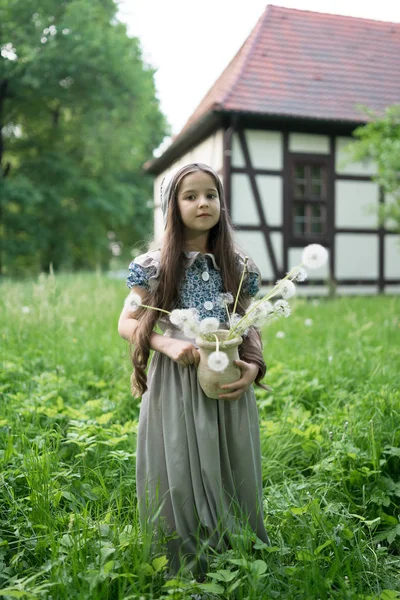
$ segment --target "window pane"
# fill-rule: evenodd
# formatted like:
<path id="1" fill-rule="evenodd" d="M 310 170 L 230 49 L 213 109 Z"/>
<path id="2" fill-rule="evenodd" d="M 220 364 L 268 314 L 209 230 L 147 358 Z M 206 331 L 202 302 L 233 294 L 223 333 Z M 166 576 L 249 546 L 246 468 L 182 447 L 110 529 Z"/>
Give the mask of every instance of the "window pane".
<path id="1" fill-rule="evenodd" d="M 311 222 L 311 234 L 320 234 L 324 233 L 325 228 L 324 225 L 321 220 L 317 219 L 312 219 Z"/>
<path id="2" fill-rule="evenodd" d="M 294 207 L 293 231 L 296 235 L 303 235 L 306 231 L 306 223 L 307 219 L 305 215 L 306 204 L 295 202 Z"/>
<path id="3" fill-rule="evenodd" d="M 293 230 L 294 234 L 300 235 L 304 235 L 305 233 L 305 224 L 304 219 L 297 217 L 294 218 L 293 226 Z"/>
<path id="4" fill-rule="evenodd" d="M 314 180 L 319 180 L 321 181 L 323 177 L 323 167 L 321 166 L 311 166 L 311 178 Z"/>
<path id="5" fill-rule="evenodd" d="M 311 187 L 311 193 L 313 197 L 318 197 L 319 199 L 322 195 L 322 182 L 312 180 Z"/>
<path id="6" fill-rule="evenodd" d="M 305 165 L 295 165 L 295 178 L 298 179 L 305 179 Z"/>
<path id="7" fill-rule="evenodd" d="M 322 216 L 322 209 L 321 205 L 317 205 L 319 204 L 315 205 L 310 205 L 311 213 L 311 219 L 320 219 Z"/>
<path id="8" fill-rule="evenodd" d="M 304 183 L 300 183 L 296 182 L 295 185 L 294 194 L 295 198 L 304 198 L 306 194 L 306 184 Z"/>

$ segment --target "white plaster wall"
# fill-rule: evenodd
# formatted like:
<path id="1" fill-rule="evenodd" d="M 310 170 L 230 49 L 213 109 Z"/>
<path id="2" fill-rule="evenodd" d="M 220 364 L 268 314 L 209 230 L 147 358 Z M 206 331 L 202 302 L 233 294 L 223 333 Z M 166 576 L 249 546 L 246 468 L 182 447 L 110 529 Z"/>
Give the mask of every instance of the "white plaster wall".
<path id="1" fill-rule="evenodd" d="M 246 174 L 233 174 L 231 188 L 231 216 L 234 223 L 240 225 L 259 225 L 260 221 L 249 178 Z M 264 212 L 268 225 L 273 226 L 281 226 L 283 218 L 282 215 L 282 178 L 279 176 L 269 176 L 261 175 L 256 177 L 257 184 L 259 191 Z"/>
<path id="2" fill-rule="evenodd" d="M 384 197 L 385 205 L 389 208 L 393 207 L 392 206 L 397 204 L 398 200 L 393 194 L 385 194 L 385 199 Z M 397 222 L 394 220 L 386 217 L 385 222 L 385 227 L 388 229 L 392 230 L 396 230 L 397 228 Z"/>
<path id="3" fill-rule="evenodd" d="M 337 234 L 335 241 L 335 277 L 339 279 L 353 279 L 378 278 L 378 236 L 375 234 Z"/>
<path id="4" fill-rule="evenodd" d="M 400 236 L 393 234 L 391 235 L 386 235 L 384 242 L 384 279 L 400 279 Z"/>
<path id="5" fill-rule="evenodd" d="M 238 224 L 255 225 L 259 225 L 260 221 L 252 191 L 249 178 L 246 174 L 233 174 L 231 181 L 231 216 L 233 223 Z"/>
<path id="6" fill-rule="evenodd" d="M 272 280 L 275 278 L 272 268 L 264 236 L 261 232 L 257 231 L 237 231 L 235 234 L 235 238 L 239 246 L 257 265 L 261 272 L 262 278 Z M 275 232 L 271 234 L 271 241 L 273 246 L 278 267 L 280 270 L 282 267 L 282 234 Z"/>
<path id="7" fill-rule="evenodd" d="M 336 172 L 341 174 L 362 175 L 372 175 L 376 174 L 376 165 L 372 162 L 354 162 L 350 160 L 350 155 L 347 146 L 355 141 L 353 137 L 336 137 L 336 144 L 335 167 Z"/>
<path id="8" fill-rule="evenodd" d="M 231 162 L 231 167 L 243 168 L 246 166 L 245 159 L 241 147 L 239 138 L 237 134 L 232 135 Z"/>
<path id="9" fill-rule="evenodd" d="M 391 285 L 390 284 L 385 286 L 385 293 L 388 294 L 392 295 L 396 295 L 400 294 L 400 285 L 395 284 Z"/>
<path id="10" fill-rule="evenodd" d="M 181 166 L 188 163 L 195 162 L 201 162 L 210 166 L 218 172 L 223 170 L 223 130 L 219 129 L 215 133 L 185 154 L 178 159 L 171 168 Z"/>
<path id="11" fill-rule="evenodd" d="M 282 226 L 283 222 L 283 190 L 282 177 L 277 175 L 278 176 L 257 175 L 256 179 L 266 220 L 269 226 Z M 255 204 L 254 198 L 253 203 Z"/>
<path id="12" fill-rule="evenodd" d="M 308 269 L 308 280 L 313 280 L 318 279 L 327 280 L 329 276 L 329 255 L 328 260 L 325 265 L 317 269 Z M 300 264 L 302 257 L 303 247 L 293 247 L 288 249 L 288 264 L 289 270 L 294 267 Z M 329 249 L 327 249 L 329 254 Z"/>
<path id="13" fill-rule="evenodd" d="M 281 132 L 258 130 L 246 130 L 244 133 L 251 161 L 254 168 L 267 169 L 274 169 L 278 170 L 282 169 L 283 163 L 283 137 Z M 232 137 L 232 148 L 231 163 L 232 167 L 243 168 L 246 166 L 245 159 L 241 147 L 238 135 L 234 134 Z"/>
<path id="14" fill-rule="evenodd" d="M 378 228 L 378 223 L 377 210 L 379 198 L 379 188 L 377 184 L 373 182 L 355 181 L 343 181 L 339 180 L 335 182 L 336 209 L 335 222 L 336 227 L 367 228 Z"/>
<path id="15" fill-rule="evenodd" d="M 329 143 L 329 138 L 328 136 L 312 134 L 294 133 L 289 134 L 289 151 L 295 153 L 302 153 L 329 154 L 330 150 Z"/>
<path id="16" fill-rule="evenodd" d="M 329 287 L 326 285 L 305 285 L 299 282 L 296 287 L 296 296 L 327 296 L 329 293 Z"/>
<path id="17" fill-rule="evenodd" d="M 283 157 L 283 137 L 281 132 L 258 130 L 245 130 L 245 136 L 249 150 L 250 157 L 253 168 L 268 169 L 274 169 L 278 170 L 282 169 Z"/>
<path id="18" fill-rule="evenodd" d="M 349 285 L 347 286 L 337 286 L 336 291 L 337 294 L 342 296 L 347 295 L 374 295 L 378 293 L 379 289 L 377 285 L 362 285 L 358 286 L 354 285 Z"/>

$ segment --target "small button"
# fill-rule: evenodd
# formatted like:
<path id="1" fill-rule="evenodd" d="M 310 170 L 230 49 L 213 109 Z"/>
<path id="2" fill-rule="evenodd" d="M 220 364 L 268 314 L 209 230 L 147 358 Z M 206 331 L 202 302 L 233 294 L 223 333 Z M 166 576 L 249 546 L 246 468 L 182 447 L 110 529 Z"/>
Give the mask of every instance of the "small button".
<path id="1" fill-rule="evenodd" d="M 204 308 L 209 311 L 213 309 L 214 306 L 212 302 L 210 301 L 206 301 L 204 304 Z"/>
<path id="2" fill-rule="evenodd" d="M 206 271 L 204 272 L 203 272 L 201 276 L 203 280 L 204 281 L 208 281 L 210 277 L 208 272 Z"/>

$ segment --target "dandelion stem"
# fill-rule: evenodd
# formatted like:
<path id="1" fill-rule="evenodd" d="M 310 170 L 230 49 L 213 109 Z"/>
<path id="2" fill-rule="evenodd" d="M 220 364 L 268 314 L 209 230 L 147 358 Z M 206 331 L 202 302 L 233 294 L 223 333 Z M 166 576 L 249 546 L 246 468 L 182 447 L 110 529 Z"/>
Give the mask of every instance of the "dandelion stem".
<path id="1" fill-rule="evenodd" d="M 229 329 L 231 326 L 231 320 L 228 306 L 229 305 L 225 304 L 226 311 L 227 313 L 228 319 Z"/>
<path id="2" fill-rule="evenodd" d="M 239 285 L 237 292 L 233 309 L 233 314 L 235 314 L 239 297 L 243 282 L 245 273 L 247 268 L 248 257 L 246 256 L 244 259 L 244 263 L 241 277 Z"/>
<path id="3" fill-rule="evenodd" d="M 160 308 L 154 307 L 148 305 L 140 304 L 140 306 L 147 309 L 154 310 L 162 312 L 166 314 L 171 314 L 171 312 Z"/>
<path id="4" fill-rule="evenodd" d="M 217 335 L 215 334 L 213 334 L 214 337 L 216 341 L 216 353 L 220 352 L 219 351 L 219 339 Z"/>
<path id="5" fill-rule="evenodd" d="M 269 300 L 278 294 L 280 289 L 280 286 L 283 281 L 288 279 L 293 280 L 293 276 L 291 276 L 291 270 L 288 274 L 279 281 L 270 292 L 270 293 L 263 297 L 258 301 L 253 304 L 253 305 L 245 314 L 236 324 L 230 331 L 228 339 L 233 339 L 234 335 L 239 328 L 247 328 L 246 326 L 249 320 L 249 315 L 264 302 Z"/>

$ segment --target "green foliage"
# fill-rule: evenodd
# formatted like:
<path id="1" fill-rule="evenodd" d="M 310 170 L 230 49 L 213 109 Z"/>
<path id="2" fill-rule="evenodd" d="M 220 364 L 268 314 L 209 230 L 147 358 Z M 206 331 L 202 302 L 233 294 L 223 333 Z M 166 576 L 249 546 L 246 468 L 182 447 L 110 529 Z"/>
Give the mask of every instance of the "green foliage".
<path id="1" fill-rule="evenodd" d="M 260 421 L 266 526 L 272 539 L 269 547 L 245 529 L 233 539 L 234 548 L 212 556 L 208 577 L 201 583 L 186 576 L 170 577 L 165 555 L 152 555 L 139 529 L 135 483 L 135 455 L 139 405 L 129 393 L 130 364 L 127 345 L 117 334 L 117 320 L 125 294 L 124 284 L 98 275 L 46 276 L 24 283 L 3 282 L 0 317 L 1 344 L 0 397 L 0 597 L 46 599 L 164 599 L 187 600 L 194 594 L 231 600 L 273 598 L 292 600 L 386 600 L 399 598 L 400 408 L 399 378 L 400 366 L 400 299 L 391 297 L 345 298 L 315 302 L 297 299 L 291 318 L 273 324 L 264 331 L 265 353 L 269 367 L 267 380 L 273 392 L 257 391 Z M 286 336 L 276 337 L 278 329 Z"/>
<path id="2" fill-rule="evenodd" d="M 152 182 L 141 167 L 166 134 L 166 125 L 155 94 L 154 71 L 143 62 L 139 41 L 127 35 L 125 26 L 116 20 L 117 3 L 113 0 L 73 0 L 66 2 L 51 0 L 5 0 L 0 9 L 2 58 L 0 65 L 0 108 L 3 149 L 0 143 L 0 207 L 3 273 L 47 270 L 50 263 L 56 268 L 90 268 L 108 265 L 111 255 L 107 233 L 113 231 L 116 241 L 125 242 L 125 252 L 129 254 L 130 244 L 146 237 L 152 231 L 152 212 L 148 201 L 152 196 Z"/>
<path id="3" fill-rule="evenodd" d="M 374 179 L 386 193 L 386 203 L 381 209 L 381 215 L 382 221 L 387 221 L 386 225 L 400 231 L 400 104 L 387 107 L 383 116 L 378 117 L 375 113 L 366 109 L 366 113 L 373 120 L 365 125 L 357 128 L 353 133 L 357 141 L 349 147 L 354 160 L 371 160 L 377 165 L 377 174 Z"/>

